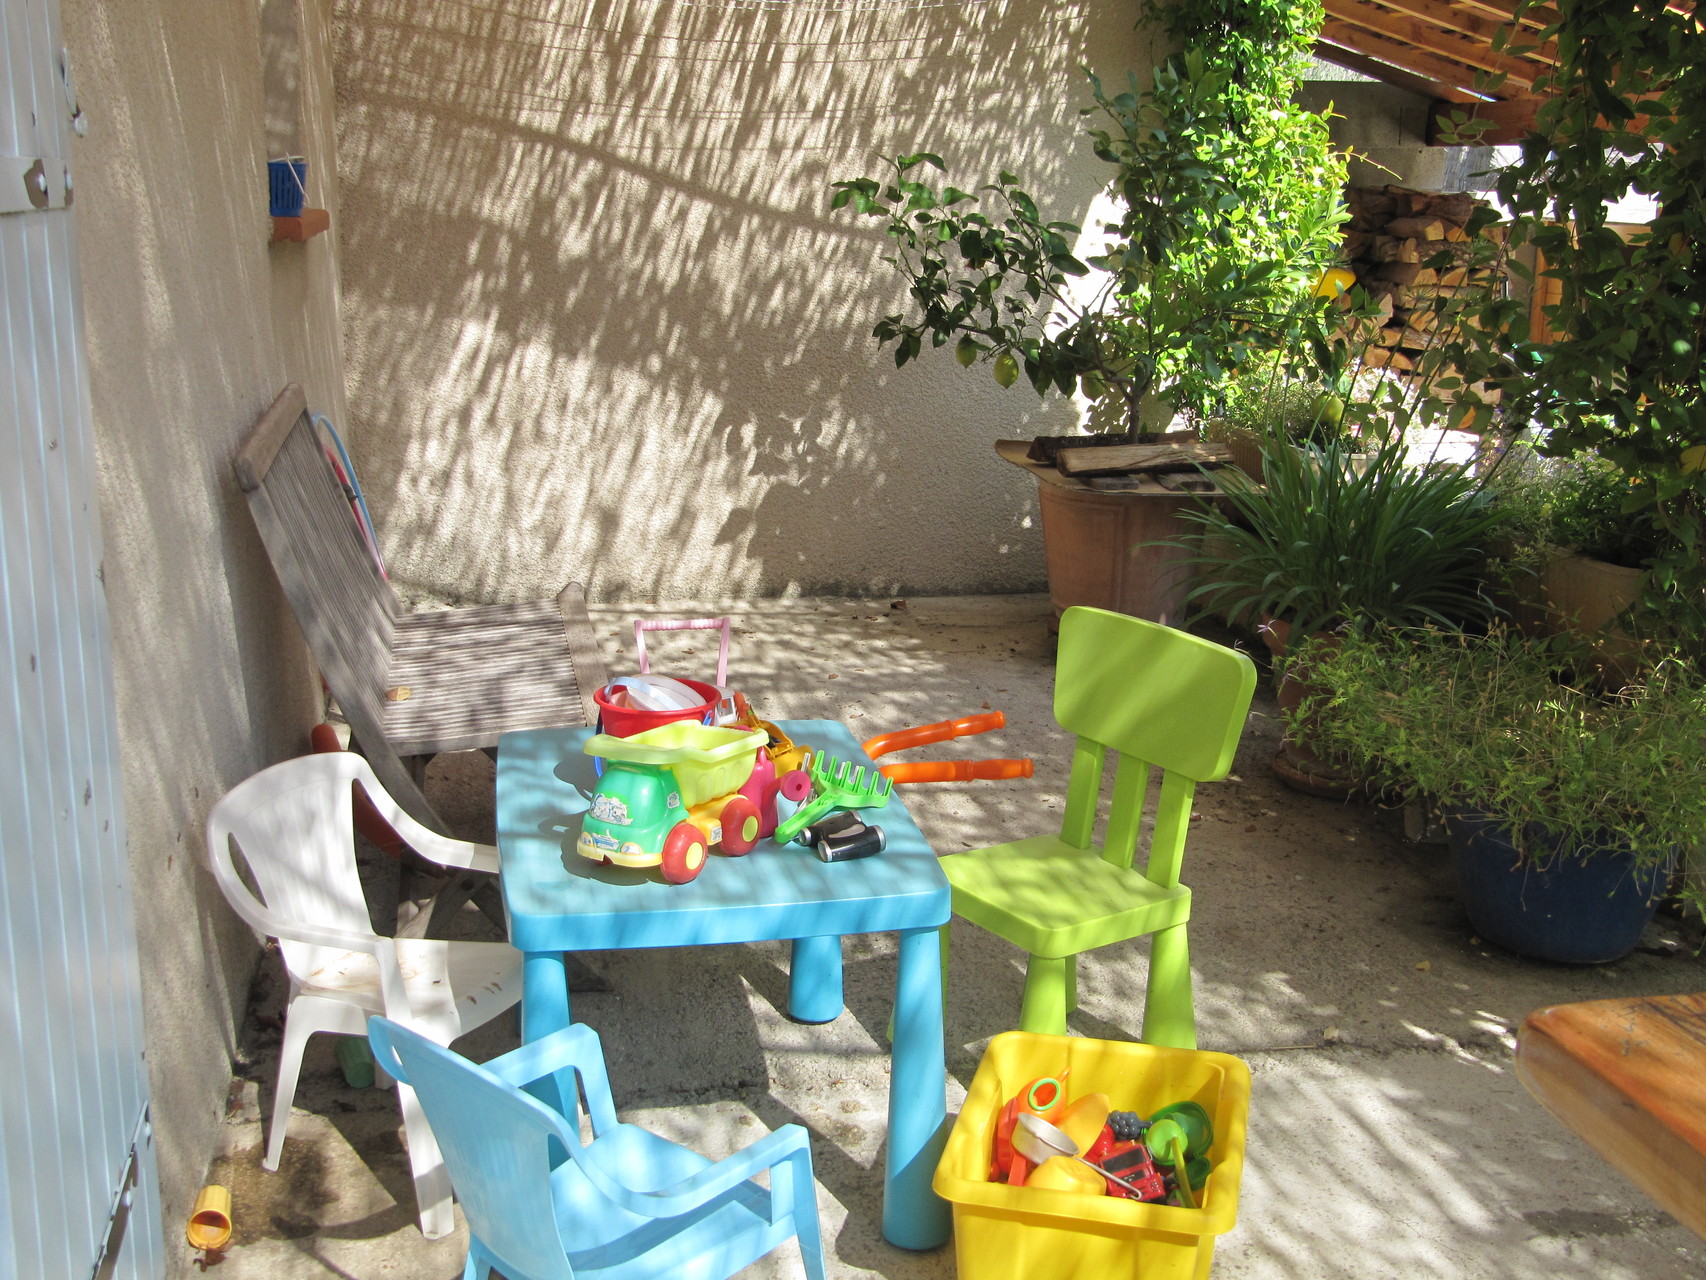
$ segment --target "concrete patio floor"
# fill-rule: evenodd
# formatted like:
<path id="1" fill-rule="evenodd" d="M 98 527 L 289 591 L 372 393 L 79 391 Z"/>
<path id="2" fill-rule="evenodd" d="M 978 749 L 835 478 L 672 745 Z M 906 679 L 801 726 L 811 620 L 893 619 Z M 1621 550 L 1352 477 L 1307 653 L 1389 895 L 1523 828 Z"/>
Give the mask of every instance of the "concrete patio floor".
<path id="1" fill-rule="evenodd" d="M 1706 1244 L 1675 1223 L 1534 1103 L 1510 1070 L 1515 1028 L 1530 1011 L 1552 1003 L 1706 988 L 1697 927 L 1663 915 L 1633 956 L 1609 967 L 1569 968 L 1518 959 L 1475 940 L 1458 904 L 1444 846 L 1404 840 L 1399 815 L 1290 793 L 1267 770 L 1279 733 L 1264 677 L 1232 780 L 1201 789 L 1185 870 L 1196 897 L 1191 932 L 1201 1047 L 1244 1057 L 1254 1078 L 1238 1226 L 1217 1245 L 1215 1275 L 1253 1280 L 1486 1280 L 1674 1280 L 1706 1274 Z M 790 1120 L 810 1129 L 830 1275 L 925 1280 L 955 1275 L 953 1247 L 913 1254 L 886 1245 L 879 1228 L 887 1080 L 884 1035 L 896 969 L 892 936 L 846 941 L 846 1012 L 832 1025 L 802 1026 L 786 1018 L 786 951 L 781 944 L 587 955 L 611 990 L 574 995 L 575 1014 L 602 1035 L 622 1116 L 718 1156 Z M 1050 716 L 1053 650 L 1042 596 L 862 601 L 810 599 L 703 608 L 594 610 L 612 671 L 632 671 L 632 618 L 729 612 L 735 620 L 731 680 L 766 718 L 842 718 L 857 736 L 1001 708 L 1006 730 L 912 753 L 921 757 L 1035 756 L 1033 780 L 905 788 L 904 801 L 941 854 L 1057 823 L 1069 746 Z M 467 1229 L 436 1243 L 420 1238 L 393 1094 L 345 1086 L 328 1036 L 310 1045 L 280 1173 L 261 1172 L 262 1112 L 270 1109 L 283 985 L 275 955 L 263 964 L 221 1154 L 209 1176 L 233 1187 L 237 1237 L 215 1268 L 222 1280 L 401 1276 L 445 1280 L 460 1274 Z M 949 1112 L 956 1113 L 988 1039 L 1017 1021 L 1023 957 L 999 940 L 955 922 L 946 1020 Z M 1126 943 L 1085 958 L 1073 1034 L 1127 1040 L 1140 1032 L 1145 947 Z M 491 763 L 476 753 L 435 760 L 427 793 L 460 834 L 491 840 Z M 706 676 L 716 655 L 705 635 L 654 636 L 657 670 Z M 457 1045 L 479 1061 L 516 1044 L 516 1021 L 507 1015 Z M 746 1274 L 801 1276 L 792 1244 Z M 373 862 L 375 897 L 382 900 L 389 868 Z M 472 907 L 463 916 L 470 937 L 488 928 Z"/>

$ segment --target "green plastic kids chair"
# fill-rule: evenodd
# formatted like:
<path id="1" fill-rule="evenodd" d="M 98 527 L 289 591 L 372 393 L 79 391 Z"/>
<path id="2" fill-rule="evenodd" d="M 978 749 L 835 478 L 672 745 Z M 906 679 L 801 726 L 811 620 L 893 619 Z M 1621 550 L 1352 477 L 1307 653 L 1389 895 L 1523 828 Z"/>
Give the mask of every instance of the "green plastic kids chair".
<path id="1" fill-rule="evenodd" d="M 1197 1046 L 1186 926 L 1192 895 L 1179 879 L 1196 784 L 1223 779 L 1231 768 L 1253 693 L 1256 672 L 1248 655 L 1165 626 L 1103 610 L 1072 606 L 1061 619 L 1053 712 L 1061 726 L 1077 735 L 1061 833 L 1023 839 L 941 858 L 956 914 L 1029 952 L 1020 1028 L 1033 1033 L 1066 1034 L 1066 1016 L 1076 1005 L 1076 956 L 1082 952 L 1148 934 L 1152 937 L 1143 1029 L 1145 1042 L 1183 1048 Z M 1151 767 L 1161 769 L 1161 783 L 1146 865 L 1134 867 Z M 1108 750 L 1119 754 L 1103 846 L 1092 843 Z"/>

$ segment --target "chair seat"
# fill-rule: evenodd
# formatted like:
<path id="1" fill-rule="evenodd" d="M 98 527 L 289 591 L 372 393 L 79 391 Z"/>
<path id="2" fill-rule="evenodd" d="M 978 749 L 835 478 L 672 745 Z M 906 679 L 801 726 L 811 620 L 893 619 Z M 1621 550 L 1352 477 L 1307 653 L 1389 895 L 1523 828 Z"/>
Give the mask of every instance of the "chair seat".
<path id="1" fill-rule="evenodd" d="M 586 1147 L 576 1161 L 564 1163 L 553 1172 L 560 1227 L 577 1280 L 666 1275 L 675 1280 L 722 1277 L 751 1263 L 793 1235 L 792 1226 L 773 1227 L 769 1220 L 768 1193 L 752 1182 L 691 1214 L 659 1220 L 631 1213 L 610 1202 L 593 1185 L 580 1162 L 596 1162 L 608 1176 L 635 1190 L 660 1191 L 713 1165 L 711 1160 L 638 1127 L 621 1124 Z"/>
<path id="2" fill-rule="evenodd" d="M 1160 888 L 1137 871 L 1118 867 L 1102 859 L 1095 850 L 1078 849 L 1055 835 L 1045 835 L 943 857 L 939 863 L 952 888 L 953 910 L 957 915 L 1004 938 L 1033 955 L 1060 958 L 1180 924 L 1190 918 L 1190 890 L 1182 885 L 1170 890 Z"/>
<path id="3" fill-rule="evenodd" d="M 446 1045 L 465 1031 L 483 1024 L 497 1011 L 513 1003 L 520 984 L 522 954 L 508 944 L 398 938 L 394 943 L 412 1014 L 411 1025 L 424 1035 Z M 300 984 L 298 995 L 355 1003 L 369 1013 L 385 1013 L 377 964 L 373 954 L 312 946 L 306 963 L 290 965 Z"/>
<path id="4" fill-rule="evenodd" d="M 387 687 L 409 688 L 410 696 L 381 705 L 384 735 L 400 756 L 494 746 L 503 732 L 593 722 L 597 709 L 584 701 L 585 662 L 578 669 L 558 602 L 545 600 L 411 613 L 396 618 L 391 661 L 385 677 Z"/>

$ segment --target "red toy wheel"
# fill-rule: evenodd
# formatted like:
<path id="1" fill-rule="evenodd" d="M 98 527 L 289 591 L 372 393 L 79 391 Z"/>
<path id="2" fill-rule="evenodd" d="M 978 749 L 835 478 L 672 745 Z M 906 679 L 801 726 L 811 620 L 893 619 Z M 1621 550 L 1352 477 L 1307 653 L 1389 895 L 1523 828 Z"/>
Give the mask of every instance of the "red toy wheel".
<path id="1" fill-rule="evenodd" d="M 761 825 L 759 812 L 755 804 L 745 796 L 737 795 L 728 801 L 721 813 L 722 836 L 721 845 L 722 851 L 729 856 L 741 856 L 753 849 L 758 841 Z"/>
<path id="2" fill-rule="evenodd" d="M 703 832 L 691 823 L 683 821 L 673 827 L 665 841 L 661 856 L 660 869 L 665 880 L 672 884 L 685 884 L 696 878 L 702 869 L 707 857 L 707 843 Z"/>

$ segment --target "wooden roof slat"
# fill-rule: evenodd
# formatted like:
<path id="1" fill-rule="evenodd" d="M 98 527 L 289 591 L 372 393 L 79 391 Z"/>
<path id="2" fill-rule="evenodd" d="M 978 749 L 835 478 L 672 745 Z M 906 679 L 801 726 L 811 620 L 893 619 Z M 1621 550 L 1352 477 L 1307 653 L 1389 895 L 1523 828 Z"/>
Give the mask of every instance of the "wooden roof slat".
<path id="1" fill-rule="evenodd" d="M 1511 55 L 1494 52 L 1490 43 L 1434 27 L 1418 19 L 1353 0 L 1326 0 L 1325 9 L 1331 16 L 1322 33 L 1334 40 L 1333 30 L 1351 27 L 1390 44 L 1380 47 L 1357 46 L 1379 58 L 1450 82 L 1451 78 L 1423 59 L 1438 58 L 1469 68 L 1455 82 L 1463 87 L 1474 88 L 1476 73 L 1505 73 L 1505 85 L 1526 91 L 1546 68 Z"/>
<path id="2" fill-rule="evenodd" d="M 1505 56 L 1521 57 L 1555 66 L 1558 59 L 1556 42 L 1536 43 L 1532 29 L 1525 25 L 1516 28 L 1510 21 L 1478 16 L 1459 3 L 1449 3 L 1444 0 L 1380 0 L 1382 7 L 1419 20 L 1446 31 L 1470 38 L 1484 45 L 1490 51 L 1501 33 L 1512 32 Z M 1368 8 L 1368 4 L 1358 2 L 1356 7 Z"/>
<path id="3" fill-rule="evenodd" d="M 1426 98 L 1438 99 L 1449 105 L 1471 104 L 1487 100 L 1472 92 L 1392 66 L 1354 50 L 1323 41 L 1316 44 L 1313 53 L 1320 59 Z"/>
<path id="4" fill-rule="evenodd" d="M 1511 22 L 1518 6 L 1517 0 L 1454 0 L 1454 7 L 1483 14 L 1504 22 Z M 1539 30 L 1558 22 L 1560 12 L 1551 6 L 1537 5 L 1527 9 L 1517 21 L 1524 27 L 1533 30 Z"/>
<path id="5" fill-rule="evenodd" d="M 1325 41 L 1346 48 L 1468 95 L 1455 100 L 1470 101 L 1486 96 L 1477 91 L 1478 70 L 1462 62 L 1436 54 L 1342 21 L 1330 19 L 1323 24 L 1321 38 Z M 1494 92 L 1491 96 L 1511 96 Z"/>

